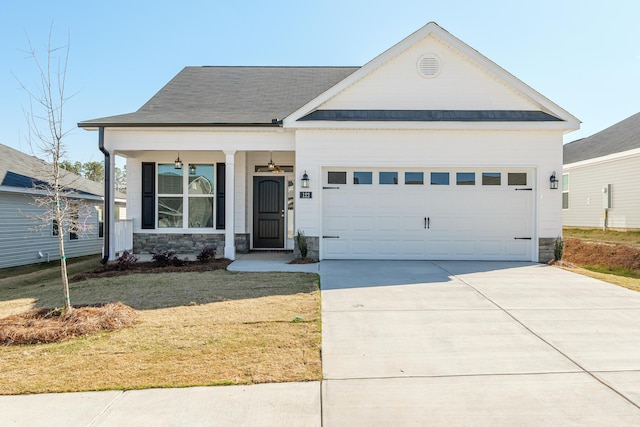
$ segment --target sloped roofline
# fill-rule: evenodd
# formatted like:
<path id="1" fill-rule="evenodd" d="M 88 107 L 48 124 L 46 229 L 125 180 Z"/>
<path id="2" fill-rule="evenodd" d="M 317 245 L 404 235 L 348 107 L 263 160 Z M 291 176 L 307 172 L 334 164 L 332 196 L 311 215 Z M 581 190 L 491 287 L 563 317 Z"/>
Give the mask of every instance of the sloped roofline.
<path id="1" fill-rule="evenodd" d="M 321 105 L 365 77 L 378 68 L 429 35 L 433 34 L 448 44 L 472 59 L 495 75 L 566 123 L 566 130 L 575 130 L 579 128 L 580 121 L 574 116 L 477 51 L 432 21 L 373 59 L 352 74 L 283 119 L 284 127 L 296 127 L 296 121 L 309 114 Z"/>

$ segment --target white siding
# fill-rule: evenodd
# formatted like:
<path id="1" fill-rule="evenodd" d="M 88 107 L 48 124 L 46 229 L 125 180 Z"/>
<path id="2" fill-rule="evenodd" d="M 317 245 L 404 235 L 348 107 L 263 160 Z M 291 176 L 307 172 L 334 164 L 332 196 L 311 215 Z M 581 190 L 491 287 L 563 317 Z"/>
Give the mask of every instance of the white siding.
<path id="1" fill-rule="evenodd" d="M 563 210 L 563 225 L 567 226 L 588 227 L 602 227 L 604 219 L 603 194 L 602 188 L 608 184 L 612 184 L 612 207 L 608 212 L 608 226 L 612 228 L 640 228 L 640 155 L 626 158 L 572 167 L 566 167 L 564 173 L 569 173 L 569 209 Z"/>
<path id="2" fill-rule="evenodd" d="M 0 268 L 10 267 L 42 262 L 46 262 L 47 252 L 51 261 L 59 260 L 59 246 L 57 236 L 52 236 L 52 224 L 48 224 L 40 230 L 36 231 L 32 230 L 38 224 L 32 217 L 43 211 L 32 205 L 33 201 L 32 196 L 19 193 L 8 193 L 0 192 Z M 87 227 L 85 232 L 80 233 L 78 240 L 70 240 L 67 232 L 65 236 L 65 249 L 67 257 L 71 258 L 75 257 L 102 253 L 103 239 L 98 237 L 98 219 L 96 209 L 90 207 L 79 220 Z M 86 201 L 92 205 L 102 202 Z M 39 251 L 43 254 L 43 258 L 38 257 Z"/>
<path id="3" fill-rule="evenodd" d="M 528 99 L 487 72 L 474 62 L 454 51 L 434 35 L 430 35 L 377 69 L 369 75 L 324 104 L 319 109 L 400 109 L 489 110 L 537 110 L 541 107 Z M 424 53 L 433 53 L 441 59 L 441 72 L 434 78 L 424 78 L 417 72 L 417 62 Z"/>

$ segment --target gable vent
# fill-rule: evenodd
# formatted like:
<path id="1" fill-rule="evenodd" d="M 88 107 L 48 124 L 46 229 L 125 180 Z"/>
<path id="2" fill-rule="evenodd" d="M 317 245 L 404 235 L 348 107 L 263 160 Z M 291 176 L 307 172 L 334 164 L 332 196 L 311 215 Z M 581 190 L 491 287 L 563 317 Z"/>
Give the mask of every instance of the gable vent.
<path id="1" fill-rule="evenodd" d="M 437 76 L 440 72 L 441 68 L 441 62 L 439 58 L 435 55 L 431 54 L 425 54 L 419 58 L 417 65 L 417 69 L 419 73 L 422 77 L 428 78 L 432 78 Z"/>

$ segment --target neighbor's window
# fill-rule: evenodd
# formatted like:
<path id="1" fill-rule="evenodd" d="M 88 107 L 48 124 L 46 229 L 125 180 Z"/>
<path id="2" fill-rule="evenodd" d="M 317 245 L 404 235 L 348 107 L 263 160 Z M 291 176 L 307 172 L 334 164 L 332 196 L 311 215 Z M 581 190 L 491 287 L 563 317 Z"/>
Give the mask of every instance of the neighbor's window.
<path id="1" fill-rule="evenodd" d="M 347 180 L 347 173 L 343 171 L 329 171 L 328 174 L 328 184 L 346 184 Z"/>
<path id="2" fill-rule="evenodd" d="M 501 173 L 497 172 L 483 172 L 482 175 L 482 185 L 484 186 L 501 185 Z"/>
<path id="3" fill-rule="evenodd" d="M 563 174 L 562 177 L 562 209 L 569 209 L 569 174 Z"/>
<path id="4" fill-rule="evenodd" d="M 186 167 L 180 169 L 176 169 L 173 164 L 158 164 L 158 228 L 183 228 L 183 209 L 184 203 L 183 198 L 183 174 Z"/>
<path id="5" fill-rule="evenodd" d="M 214 189 L 213 185 L 214 179 L 214 166 L 211 164 L 191 164 L 189 167 L 188 184 L 188 197 L 189 201 L 188 206 L 188 228 L 208 228 L 213 227 L 213 223 Z"/>
<path id="6" fill-rule="evenodd" d="M 405 172 L 405 185 L 423 185 L 424 183 L 424 173 L 422 172 Z"/>
<path id="7" fill-rule="evenodd" d="M 527 185 L 527 174 L 523 172 L 509 172 L 508 175 L 508 185 Z"/>
<path id="8" fill-rule="evenodd" d="M 354 174 L 353 183 L 358 185 L 358 184 L 362 185 L 363 184 L 372 184 L 372 172 L 354 172 Z"/>
<path id="9" fill-rule="evenodd" d="M 379 184 L 398 184 L 398 173 L 396 172 L 379 172 Z"/>
<path id="10" fill-rule="evenodd" d="M 58 236 L 59 234 L 59 229 L 58 224 L 56 219 L 53 219 L 52 222 L 52 236 Z"/>
<path id="11" fill-rule="evenodd" d="M 104 215 L 103 208 L 101 207 L 96 207 L 97 214 L 98 228 L 98 238 L 103 238 L 104 236 Z"/>
<path id="12" fill-rule="evenodd" d="M 430 181 L 431 185 L 449 185 L 450 181 L 448 172 L 431 172 Z"/>
<path id="13" fill-rule="evenodd" d="M 80 230 L 79 217 L 79 207 L 77 203 L 70 203 L 70 230 L 69 234 L 70 240 L 76 240 L 80 237 L 78 235 Z"/>
<path id="14" fill-rule="evenodd" d="M 456 185 L 475 185 L 475 173 L 473 172 L 457 172 L 456 175 Z"/>

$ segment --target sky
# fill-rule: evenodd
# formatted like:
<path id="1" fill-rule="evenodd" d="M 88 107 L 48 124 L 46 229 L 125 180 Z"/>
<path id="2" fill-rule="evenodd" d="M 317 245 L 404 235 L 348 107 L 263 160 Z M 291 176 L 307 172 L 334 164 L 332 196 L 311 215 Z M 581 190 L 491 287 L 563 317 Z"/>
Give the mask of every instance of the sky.
<path id="1" fill-rule="evenodd" d="M 63 116 L 65 129 L 70 131 L 65 140 L 66 160 L 86 162 L 104 160 L 98 149 L 98 135 L 75 127 L 79 121 L 136 111 L 185 66 L 209 65 L 362 66 L 429 22 L 433 21 L 581 120 L 581 129 L 565 135 L 564 143 L 592 135 L 640 111 L 640 0 L 538 0 L 534 2 L 486 0 L 460 0 L 447 2 L 440 0 L 283 0 L 276 2 L 249 0 L 172 1 L 2 0 L 0 4 L 0 143 L 34 155 L 24 137 L 29 133 L 23 110 L 29 106 L 29 97 L 17 81 L 32 89 L 36 83 L 35 64 L 25 53 L 30 43 L 40 51 L 45 47 L 51 30 L 53 46 L 70 46 L 65 92 L 72 96 L 67 102 Z"/>

